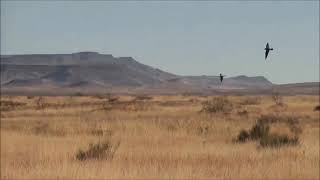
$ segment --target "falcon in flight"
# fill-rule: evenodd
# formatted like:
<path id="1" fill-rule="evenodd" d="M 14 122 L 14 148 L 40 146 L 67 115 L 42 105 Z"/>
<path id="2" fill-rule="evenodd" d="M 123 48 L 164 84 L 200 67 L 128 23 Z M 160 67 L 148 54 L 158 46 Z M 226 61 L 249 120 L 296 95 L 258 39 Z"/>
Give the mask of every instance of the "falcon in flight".
<path id="1" fill-rule="evenodd" d="M 220 80 L 222 84 L 223 79 L 225 76 L 226 75 L 222 75 L 220 72 Z"/>
<path id="2" fill-rule="evenodd" d="M 265 61 L 268 55 L 270 50 L 273 50 L 273 48 L 269 48 L 269 44 L 267 42 L 265 50 Z"/>

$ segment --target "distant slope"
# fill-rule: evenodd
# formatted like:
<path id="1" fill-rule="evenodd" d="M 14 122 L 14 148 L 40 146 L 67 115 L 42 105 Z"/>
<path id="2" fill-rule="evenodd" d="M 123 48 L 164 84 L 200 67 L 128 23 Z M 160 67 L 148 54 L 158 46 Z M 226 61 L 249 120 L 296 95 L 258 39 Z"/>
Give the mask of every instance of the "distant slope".
<path id="1" fill-rule="evenodd" d="M 273 90 L 274 88 L 274 91 L 285 94 L 320 94 L 320 83 L 318 82 L 307 82 L 305 83 L 294 83 L 290 84 L 274 85 Z"/>
<path id="2" fill-rule="evenodd" d="M 221 84 L 218 76 L 181 76 L 166 72 L 140 63 L 130 57 L 114 57 L 109 54 L 100 54 L 96 52 L 81 52 L 70 54 L 43 54 L 21 55 L 1 55 L 1 91 L 5 93 L 19 93 L 52 94 L 73 94 L 77 92 L 89 93 L 90 94 L 111 92 L 116 93 L 153 93 L 157 94 L 176 93 L 214 93 L 260 93 L 271 92 L 272 89 L 277 89 L 282 92 L 289 90 L 293 93 L 292 88 L 300 88 L 295 92 L 304 93 L 315 93 L 314 83 L 307 87 L 302 84 L 298 87 L 292 87 L 288 85 L 274 87 L 272 83 L 262 76 L 253 77 L 241 76 L 226 78 Z"/>
<path id="3" fill-rule="evenodd" d="M 64 86 L 77 84 L 80 82 L 86 82 L 102 86 L 142 86 L 164 82 L 168 79 L 175 77 L 175 75 L 142 64 L 129 57 L 125 57 L 115 58 L 111 55 L 103 55 L 91 52 L 82 52 L 68 55 L 64 54 L 56 55 L 22 55 L 1 57 L 1 85 L 19 85 L 22 83 L 14 84 L 21 81 L 30 82 L 30 85 L 34 85 L 44 83 L 50 83 L 59 86 Z"/>

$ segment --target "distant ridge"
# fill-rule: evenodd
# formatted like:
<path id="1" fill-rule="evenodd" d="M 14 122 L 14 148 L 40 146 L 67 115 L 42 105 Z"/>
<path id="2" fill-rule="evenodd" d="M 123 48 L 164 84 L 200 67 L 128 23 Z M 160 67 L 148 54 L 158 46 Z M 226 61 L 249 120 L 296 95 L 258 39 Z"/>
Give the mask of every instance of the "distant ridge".
<path id="1" fill-rule="evenodd" d="M 276 90 L 282 93 L 291 93 L 314 94 L 318 92 L 319 83 L 305 83 L 294 85 L 274 85 L 263 76 L 249 77 L 244 75 L 226 78 L 221 85 L 218 76 L 181 76 L 166 72 L 140 63 L 131 57 L 115 57 L 110 54 L 101 54 L 96 52 L 86 51 L 69 54 L 39 54 L 17 55 L 1 55 L 1 92 L 7 94 L 13 93 L 20 94 L 27 93 L 35 94 L 66 95 L 80 92 L 89 94 L 110 93 L 127 93 L 131 94 L 142 93 L 159 94 L 204 93 L 204 94 L 235 93 L 263 94 L 272 92 Z"/>

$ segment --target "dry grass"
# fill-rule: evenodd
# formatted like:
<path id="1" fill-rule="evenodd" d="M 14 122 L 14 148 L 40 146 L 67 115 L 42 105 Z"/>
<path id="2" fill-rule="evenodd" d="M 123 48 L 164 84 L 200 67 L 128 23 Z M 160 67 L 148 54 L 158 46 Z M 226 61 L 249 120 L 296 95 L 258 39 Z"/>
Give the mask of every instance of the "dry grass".
<path id="1" fill-rule="evenodd" d="M 168 179 L 172 178 L 181 179 L 249 179 L 273 179 L 277 178 L 286 179 L 319 179 L 319 111 L 314 111 L 314 107 L 319 104 L 317 96 L 290 96 L 282 97 L 281 101 L 286 104 L 286 108 L 281 110 L 272 108 L 275 103 L 270 96 L 255 97 L 237 96 L 227 97 L 234 107 L 228 115 L 199 113 L 202 108 L 202 104 L 213 97 L 187 96 L 156 96 L 145 98 L 140 103 L 140 97 L 123 96 L 117 97 L 117 101 L 111 103 L 111 110 L 106 111 L 101 108 L 109 98 L 84 96 L 70 97 L 45 97 L 40 101 L 45 106 L 40 108 L 37 103 L 38 97 L 1 97 L 7 108 L 9 100 L 16 104 L 10 106 L 10 110 L 1 112 L 1 179 L 46 179 L 50 178 L 75 179 L 140 179 Z M 232 139 L 238 135 L 241 129 L 250 129 L 257 119 L 262 115 L 271 113 L 277 116 L 294 117 L 299 119 L 299 126 L 304 130 L 299 133 L 299 144 L 295 146 L 287 146 L 279 148 L 261 148 L 258 141 L 249 141 L 245 143 L 233 143 Z M 87 157 L 92 157 L 92 150 L 87 146 L 91 143 L 94 150 L 99 150 L 97 154 L 108 152 L 109 145 L 102 145 L 97 148 L 93 145 L 106 141 L 117 147 L 112 150 L 112 161 L 107 158 L 90 158 L 84 161 L 75 159 L 80 149 Z M 269 130 L 275 135 L 286 131 L 290 134 L 291 130 L 281 122 Z M 127 106 L 140 106 L 142 102 L 145 109 L 133 110 Z M 17 103 L 24 104 L 19 107 Z M 118 141 L 121 145 L 117 146 Z"/>

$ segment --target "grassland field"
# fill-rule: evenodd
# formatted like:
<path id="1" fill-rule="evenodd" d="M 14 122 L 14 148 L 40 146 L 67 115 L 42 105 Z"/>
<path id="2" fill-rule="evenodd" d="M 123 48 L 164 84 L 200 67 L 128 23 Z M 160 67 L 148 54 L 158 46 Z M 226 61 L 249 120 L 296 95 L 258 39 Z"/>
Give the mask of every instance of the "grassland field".
<path id="1" fill-rule="evenodd" d="M 68 179 L 319 179 L 320 158 L 319 145 L 319 111 L 315 111 L 315 107 L 319 104 L 319 96 L 288 96 L 280 97 L 282 105 L 276 105 L 275 99 L 271 96 L 231 96 L 225 97 L 232 105 L 228 112 L 209 112 L 203 111 L 204 103 L 211 99 L 220 97 L 208 96 L 177 96 L 85 96 L 55 97 L 1 96 L 1 179 L 51 179 L 55 178 Z M 235 141 L 241 130 L 249 130 L 262 115 L 272 115 L 276 117 L 292 117 L 298 121 L 301 131 L 298 144 L 278 147 L 262 147 L 257 140 L 251 140 L 241 143 Z M 78 156 L 79 152 L 88 152 L 89 148 L 98 143 L 106 143 L 109 149 L 103 157 L 90 158 L 90 153 L 84 154 L 85 159 L 79 160 Z M 290 129 L 282 122 L 272 124 L 269 131 L 292 136 Z"/>

